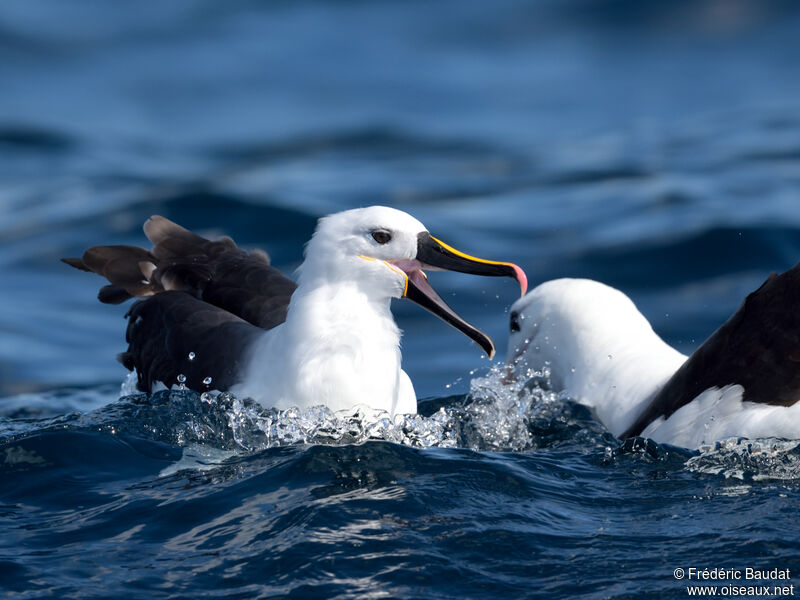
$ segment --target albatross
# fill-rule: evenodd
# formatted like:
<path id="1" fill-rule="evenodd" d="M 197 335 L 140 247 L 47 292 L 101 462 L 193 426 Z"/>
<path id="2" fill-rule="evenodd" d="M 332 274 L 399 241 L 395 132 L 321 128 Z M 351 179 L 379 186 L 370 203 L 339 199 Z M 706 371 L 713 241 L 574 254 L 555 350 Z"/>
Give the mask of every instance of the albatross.
<path id="1" fill-rule="evenodd" d="M 542 283 L 511 306 L 507 362 L 511 377 L 524 378 L 530 372 L 549 368 L 551 388 L 588 407 L 615 436 L 622 438 L 641 436 L 691 449 L 730 437 L 800 439 L 800 264 L 780 275 L 772 274 L 715 333 L 687 358 L 662 340 L 630 299 L 620 291 L 596 281 L 581 279 L 560 279 Z"/>
<path id="2" fill-rule="evenodd" d="M 456 271 L 485 276 L 504 276 L 517 279 L 524 295 L 527 284 L 524 272 L 515 264 L 474 258 L 455 249 L 431 235 L 419 221 L 407 213 L 387 207 L 375 206 L 341 212 L 322 218 L 307 245 L 297 284 L 272 267 L 265 252 L 242 250 L 227 236 L 212 242 L 163 217 L 153 216 L 144 223 L 144 232 L 153 245 L 152 251 L 133 246 L 99 246 L 88 249 L 81 258 L 61 259 L 73 267 L 105 276 L 110 282 L 98 292 L 100 302 L 118 304 L 133 297 L 140 298 L 126 314 L 128 349 L 118 357 L 129 370 L 137 372 L 137 389 L 150 393 L 159 383 L 169 387 L 179 384 L 199 392 L 220 390 L 254 398 L 264 406 L 282 408 L 324 405 L 337 412 L 363 406 L 393 414 L 416 413 L 416 397 L 411 380 L 401 368 L 400 332 L 389 309 L 392 298 L 406 298 L 422 306 L 472 339 L 491 358 L 494 353 L 493 340 L 456 314 L 432 288 L 423 269 Z"/>

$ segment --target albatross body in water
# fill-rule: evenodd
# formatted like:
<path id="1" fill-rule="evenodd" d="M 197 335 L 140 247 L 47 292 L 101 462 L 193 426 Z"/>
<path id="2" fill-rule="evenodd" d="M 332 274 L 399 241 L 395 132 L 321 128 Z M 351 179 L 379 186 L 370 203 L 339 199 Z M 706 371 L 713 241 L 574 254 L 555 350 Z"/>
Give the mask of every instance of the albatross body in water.
<path id="1" fill-rule="evenodd" d="M 625 294 L 599 282 L 582 279 L 559 279 L 540 284 L 511 307 L 507 363 L 517 377 L 525 377 L 530 370 L 550 369 L 552 388 L 591 408 L 600 420 L 617 437 L 645 436 L 660 442 L 693 448 L 729 437 L 800 439 L 800 264 L 780 275 L 773 274 L 759 289 L 749 295 L 738 311 L 688 358 L 664 342 Z"/>
<path id="2" fill-rule="evenodd" d="M 266 406 L 281 408 L 323 405 L 336 411 L 364 406 L 393 414 L 416 413 L 416 395 L 408 375 L 401 369 L 400 332 L 390 312 L 391 299 L 405 297 L 419 304 L 474 340 L 491 358 L 495 346 L 487 336 L 458 316 L 432 289 L 422 269 L 443 269 L 488 276 L 509 276 L 518 280 L 524 294 L 527 283 L 523 271 L 514 264 L 478 259 L 462 253 L 431 236 L 418 220 L 399 210 L 378 206 L 341 212 L 321 219 L 307 248 L 297 284 L 269 265 L 266 253 L 241 251 L 229 237 L 211 242 L 162 217 L 152 216 L 143 227 L 154 248 L 150 251 L 132 246 L 100 246 L 88 249 L 81 259 L 63 259 L 69 265 L 105 276 L 110 282 L 98 294 L 102 303 L 120 303 L 132 297 L 142 298 L 128 311 L 127 350 L 119 356 L 124 365 L 137 373 L 139 390 L 150 392 L 159 382 L 169 387 L 178 383 L 196 391 L 227 390 L 254 398 Z"/>

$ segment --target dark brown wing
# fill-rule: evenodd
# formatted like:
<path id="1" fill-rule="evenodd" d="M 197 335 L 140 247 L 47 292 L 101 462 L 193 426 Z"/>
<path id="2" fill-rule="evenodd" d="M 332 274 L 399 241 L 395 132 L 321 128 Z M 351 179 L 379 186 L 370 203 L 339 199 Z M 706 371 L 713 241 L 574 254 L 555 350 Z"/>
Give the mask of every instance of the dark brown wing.
<path id="1" fill-rule="evenodd" d="M 667 418 L 709 388 L 737 384 L 744 388 L 743 401 L 775 405 L 791 406 L 800 399 L 800 264 L 780 275 L 772 274 L 759 288 L 748 296 L 737 312 L 700 346 L 668 381 L 633 425 L 623 434 L 623 438 L 639 435 L 653 421 L 662 416 Z"/>
<path id="2" fill-rule="evenodd" d="M 139 378 L 139 389 L 149 391 L 156 380 L 169 386 L 178 382 L 178 375 L 185 375 L 187 387 L 200 391 L 208 389 L 227 389 L 236 382 L 247 350 L 259 333 L 283 323 L 296 284 L 271 266 L 267 255 L 261 251 L 249 252 L 239 249 L 230 237 L 211 242 L 160 216 L 153 216 L 144 224 L 144 231 L 153 244 L 151 251 L 132 246 L 100 246 L 89 248 L 80 259 L 61 259 L 75 268 L 103 275 L 111 282 L 102 288 L 98 296 L 101 302 L 118 304 L 132 297 L 150 297 L 136 303 L 127 314 L 129 324 L 127 332 L 128 349 L 119 359 L 130 369 L 136 368 Z M 210 386 L 202 383 L 208 376 L 213 380 Z M 195 360 L 188 360 L 191 352 Z"/>
<path id="3" fill-rule="evenodd" d="M 137 368 L 139 390 L 150 392 L 154 383 L 159 381 L 168 386 L 183 383 L 189 388 L 201 392 L 211 390 L 226 390 L 239 381 L 249 355 L 250 346 L 264 331 L 230 313 L 183 292 L 165 291 L 145 300 L 136 302 L 126 316 L 129 320 L 126 336 L 129 346 L 127 351 L 119 355 L 120 361 L 129 369 Z"/>
<path id="4" fill-rule="evenodd" d="M 117 245 L 119 246 L 99 246 L 88 249 L 81 258 L 65 258 L 61 261 L 81 270 L 98 274 L 109 280 L 110 284 L 102 287 L 97 297 L 102 303 L 118 304 L 132 297 L 138 297 L 147 296 L 162 290 L 143 276 L 141 265 L 154 263 L 155 259 L 147 250 L 133 246 Z"/>
<path id="5" fill-rule="evenodd" d="M 81 259 L 70 258 L 61 260 L 75 268 L 100 274 L 111 283 L 100 290 L 99 299 L 106 303 L 120 303 L 132 297 L 145 297 L 165 291 L 183 291 L 225 310 L 263 329 L 270 329 L 284 321 L 290 298 L 297 285 L 270 265 L 267 255 L 261 251 L 248 252 L 238 248 L 231 238 L 224 237 L 216 241 L 210 241 L 160 216 L 153 216 L 144 224 L 144 231 L 154 245 L 150 251 L 133 246 L 97 246 L 86 251 Z"/>

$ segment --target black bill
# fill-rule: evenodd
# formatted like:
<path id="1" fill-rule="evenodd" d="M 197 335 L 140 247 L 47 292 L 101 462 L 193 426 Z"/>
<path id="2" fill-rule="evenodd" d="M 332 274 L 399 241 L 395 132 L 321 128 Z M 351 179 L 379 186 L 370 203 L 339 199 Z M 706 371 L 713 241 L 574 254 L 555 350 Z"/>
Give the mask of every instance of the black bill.
<path id="1" fill-rule="evenodd" d="M 442 319 L 466 335 L 480 346 L 491 360 L 494 356 L 495 348 L 491 338 L 458 315 L 436 292 L 430 285 L 422 269 L 448 270 L 484 276 L 503 276 L 515 278 L 519 282 L 523 295 L 527 286 L 527 279 L 521 268 L 511 263 L 485 260 L 465 254 L 436 239 L 426 232 L 421 232 L 418 237 L 418 253 L 415 261 L 396 261 L 395 265 L 401 268 L 406 274 L 408 281 L 405 297 L 411 300 Z"/>

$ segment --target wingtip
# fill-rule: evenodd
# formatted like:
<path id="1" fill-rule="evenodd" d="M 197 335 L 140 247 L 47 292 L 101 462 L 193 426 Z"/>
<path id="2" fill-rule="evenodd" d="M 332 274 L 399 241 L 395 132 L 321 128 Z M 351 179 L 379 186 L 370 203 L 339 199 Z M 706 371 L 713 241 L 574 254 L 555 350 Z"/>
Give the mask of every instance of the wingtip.
<path id="1" fill-rule="evenodd" d="M 113 284 L 109 284 L 102 287 L 99 291 L 97 297 L 100 302 L 106 304 L 111 304 L 115 305 L 120 304 L 133 297 L 128 291 L 123 288 Z"/>
<path id="2" fill-rule="evenodd" d="M 203 239 L 198 236 L 187 229 L 165 217 L 158 215 L 153 215 L 147 219 L 143 225 L 143 230 L 147 238 L 155 245 L 171 237 L 187 237 L 193 239 Z"/>
<path id="3" fill-rule="evenodd" d="M 143 223 L 143 231 L 148 239 L 153 243 L 155 243 L 154 237 L 163 229 L 165 222 L 171 223 L 169 220 L 159 215 L 152 215 Z"/>
<path id="4" fill-rule="evenodd" d="M 81 258 L 61 258 L 60 261 L 72 267 L 82 271 L 91 272 L 91 271 L 85 264 Z"/>

